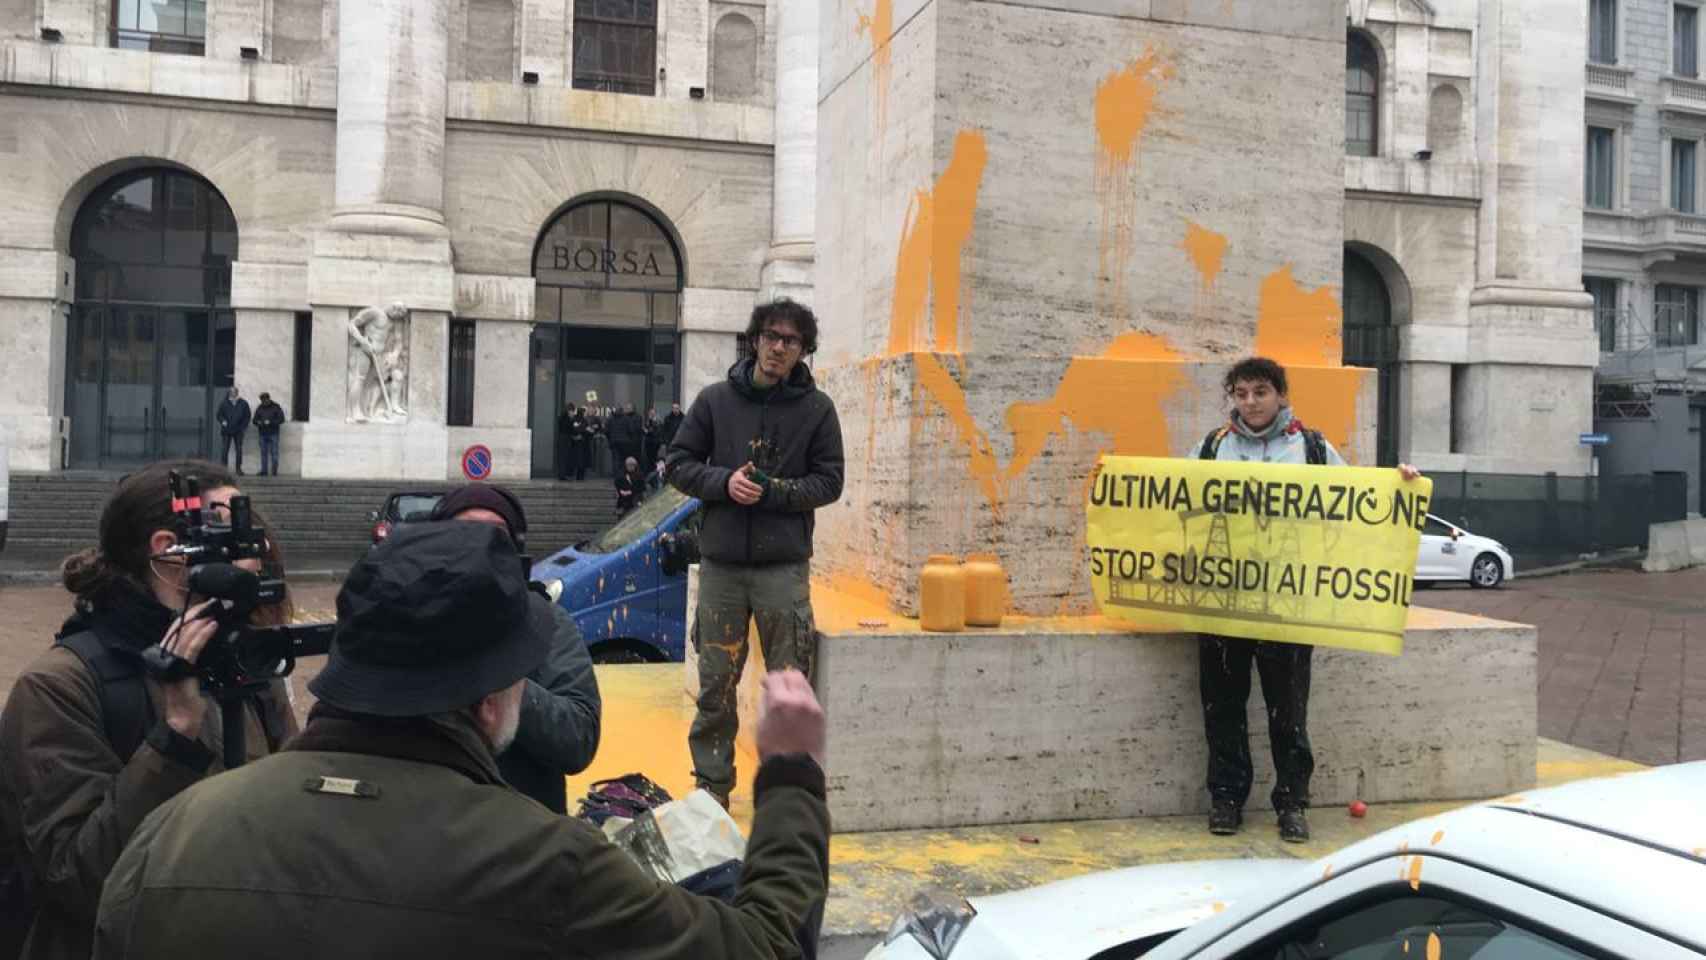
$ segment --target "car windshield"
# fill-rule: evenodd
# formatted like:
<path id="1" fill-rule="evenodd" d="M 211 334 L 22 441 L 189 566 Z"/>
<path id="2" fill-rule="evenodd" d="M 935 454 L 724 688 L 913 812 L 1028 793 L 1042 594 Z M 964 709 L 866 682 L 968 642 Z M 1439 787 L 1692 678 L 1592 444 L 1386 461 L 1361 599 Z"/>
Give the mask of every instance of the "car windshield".
<path id="1" fill-rule="evenodd" d="M 617 521 L 614 525 L 577 548 L 584 553 L 601 554 L 614 552 L 634 542 L 653 529 L 690 498 L 672 487 L 666 487 L 640 503 L 640 505 Z"/>
<path id="2" fill-rule="evenodd" d="M 403 495 L 397 498 L 394 516 L 406 520 L 419 518 L 411 515 L 418 514 L 429 514 L 441 499 L 440 495 L 424 494 L 422 495 Z"/>

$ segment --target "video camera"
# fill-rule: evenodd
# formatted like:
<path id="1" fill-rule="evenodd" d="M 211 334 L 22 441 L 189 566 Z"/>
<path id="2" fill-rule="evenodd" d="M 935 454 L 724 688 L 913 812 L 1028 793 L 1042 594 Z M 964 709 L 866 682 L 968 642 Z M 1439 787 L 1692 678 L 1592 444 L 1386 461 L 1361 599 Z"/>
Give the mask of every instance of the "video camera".
<path id="1" fill-rule="evenodd" d="M 255 526 L 249 497 L 233 496 L 227 505 L 231 522 L 218 523 L 203 503 L 197 479 L 172 472 L 169 476 L 172 509 L 177 521 L 178 543 L 164 551 L 158 558 L 182 558 L 188 567 L 188 592 L 217 601 L 201 616 L 216 620 L 219 629 L 193 664 L 155 645 L 142 653 L 143 664 L 157 680 L 175 680 L 195 675 L 220 704 L 224 731 L 224 759 L 227 769 L 241 764 L 245 756 L 241 700 L 293 672 L 297 657 L 328 654 L 336 626 L 333 622 L 258 627 L 249 623 L 254 610 L 283 602 L 286 593 L 284 580 L 266 577 L 234 565 L 241 559 L 265 560 L 268 553 L 265 532 Z"/>

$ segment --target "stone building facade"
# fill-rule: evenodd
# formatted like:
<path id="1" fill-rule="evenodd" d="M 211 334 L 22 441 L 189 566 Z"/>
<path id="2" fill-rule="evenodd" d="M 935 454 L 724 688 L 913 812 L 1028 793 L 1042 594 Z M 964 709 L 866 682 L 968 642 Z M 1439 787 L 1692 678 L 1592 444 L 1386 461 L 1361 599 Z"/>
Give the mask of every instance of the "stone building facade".
<path id="1" fill-rule="evenodd" d="M 1700 57 L 1704 12 L 1690 0 L 1589 0 L 1585 135 L 1583 284 L 1594 296 L 1601 354 L 1596 429 L 1609 436 L 1600 461 L 1607 472 L 1634 473 L 1669 471 L 1689 474 L 1688 509 L 1706 511 L 1706 435 L 1700 427 L 1706 404 L 1706 343 L 1701 302 L 1706 289 L 1706 200 L 1701 166 L 1706 154 L 1706 81 Z"/>
<path id="2" fill-rule="evenodd" d="M 1580 291 L 1582 116 L 1574 106 L 1581 98 L 1586 8 L 1576 0 L 1523 3 L 1494 0 L 1349 0 L 1347 42 L 1347 130 L 1344 293 L 1346 362 L 1381 369 L 1381 461 L 1407 460 L 1435 472 L 1585 475 L 1591 471 L 1590 453 L 1578 440 L 1591 426 L 1594 364 L 1598 361 L 1586 298 Z"/>
<path id="3" fill-rule="evenodd" d="M 488 446 L 496 478 L 553 475 L 555 413 L 565 401 L 667 409 L 725 371 L 756 296 L 810 290 L 816 22 L 814 5 L 760 0 L 365 0 L 0 0 L 0 188 L 8 222 L 0 241 L 0 418 L 11 425 L 13 469 L 118 468 L 163 455 L 218 453 L 211 414 L 226 385 L 237 383 L 252 404 L 264 390 L 286 409 L 282 472 L 311 476 L 453 478 L 471 444 Z M 401 304 L 384 353 L 370 353 L 350 327 L 362 308 Z"/>

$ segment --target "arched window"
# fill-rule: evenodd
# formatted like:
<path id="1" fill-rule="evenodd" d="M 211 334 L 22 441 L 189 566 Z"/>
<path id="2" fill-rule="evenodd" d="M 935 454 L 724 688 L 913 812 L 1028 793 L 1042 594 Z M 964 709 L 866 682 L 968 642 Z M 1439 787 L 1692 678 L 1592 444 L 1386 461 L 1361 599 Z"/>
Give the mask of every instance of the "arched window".
<path id="1" fill-rule="evenodd" d="M 232 383 L 236 324 L 229 308 L 232 263 L 237 255 L 237 228 L 231 209 L 216 189 L 199 177 L 177 169 L 155 168 L 124 173 L 96 188 L 80 209 L 72 226 L 71 253 L 76 263 L 75 307 L 68 337 L 66 409 L 72 420 L 70 459 L 74 466 L 129 465 L 167 457 L 206 456 L 212 452 L 215 394 Z"/>
<path id="2" fill-rule="evenodd" d="M 757 90 L 758 33 L 753 21 L 742 14 L 732 13 L 722 17 L 717 23 L 713 34 L 712 63 L 713 68 L 712 85 L 713 98 L 720 100 L 741 100 L 752 96 Z"/>
<path id="3" fill-rule="evenodd" d="M 551 476 L 569 461 L 556 428 L 556 417 L 566 404 L 619 408 L 629 403 L 640 416 L 653 407 L 663 416 L 679 398 L 679 312 L 685 272 L 672 233 L 657 215 L 637 204 L 616 198 L 593 198 L 570 206 L 545 226 L 534 253 L 535 319 L 530 348 L 530 416 L 533 476 Z M 589 472 L 608 474 L 615 451 L 594 440 L 586 452 L 593 457 Z"/>
<path id="4" fill-rule="evenodd" d="M 1377 465 L 1388 466 L 1397 464 L 1397 342 L 1391 298 L 1386 282 L 1376 266 L 1360 253 L 1346 248 L 1344 255 L 1342 362 L 1347 366 L 1367 367 L 1378 371 Z"/>
<path id="5" fill-rule="evenodd" d="M 573 88 L 645 95 L 655 94 L 657 75 L 657 0 L 575 0 L 573 36 Z"/>
<path id="6" fill-rule="evenodd" d="M 1375 156 L 1378 152 L 1378 130 L 1380 71 L 1378 55 L 1373 43 L 1364 33 L 1352 31 L 1347 34 L 1346 81 L 1346 125 L 1345 132 L 1346 154 L 1356 156 Z"/>

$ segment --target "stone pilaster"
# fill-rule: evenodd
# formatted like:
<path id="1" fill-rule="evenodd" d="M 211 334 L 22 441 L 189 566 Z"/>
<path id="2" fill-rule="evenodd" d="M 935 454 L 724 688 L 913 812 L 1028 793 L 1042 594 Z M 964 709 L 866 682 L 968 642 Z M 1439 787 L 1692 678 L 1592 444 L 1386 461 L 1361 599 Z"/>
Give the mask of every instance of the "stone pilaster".
<path id="1" fill-rule="evenodd" d="M 761 300 L 785 295 L 808 303 L 812 302 L 815 259 L 819 7 L 818 3 L 776 3 L 775 75 L 776 79 L 772 242 L 761 273 Z"/>

